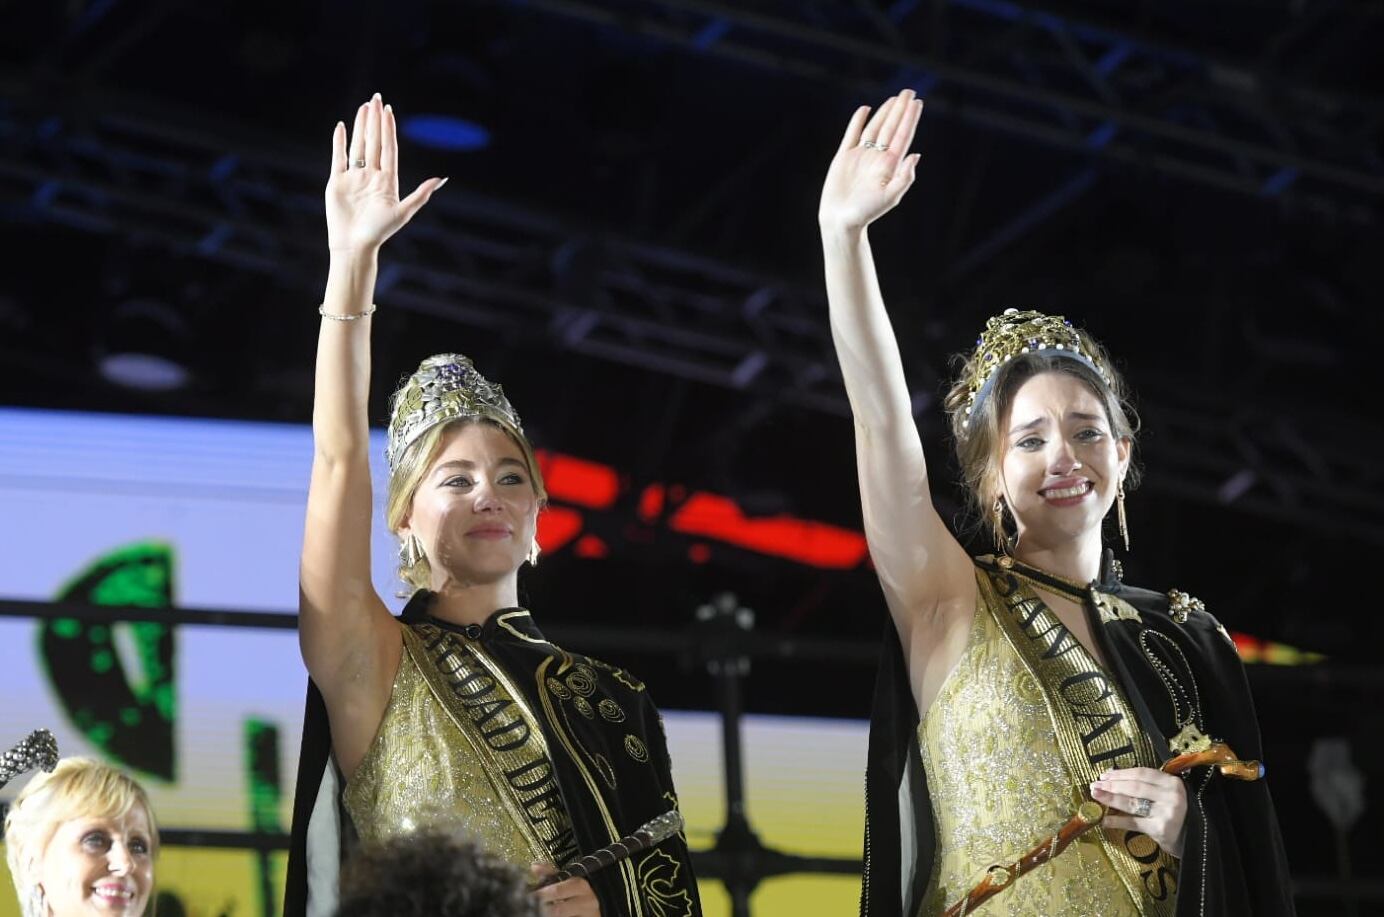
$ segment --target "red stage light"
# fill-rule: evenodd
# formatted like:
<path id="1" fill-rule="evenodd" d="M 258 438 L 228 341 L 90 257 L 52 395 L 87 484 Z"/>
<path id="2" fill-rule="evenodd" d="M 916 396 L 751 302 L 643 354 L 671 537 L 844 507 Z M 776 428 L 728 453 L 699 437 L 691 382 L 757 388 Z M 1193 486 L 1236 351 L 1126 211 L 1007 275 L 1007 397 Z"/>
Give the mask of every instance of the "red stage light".
<path id="1" fill-rule="evenodd" d="M 609 553 L 609 548 L 603 540 L 595 535 L 588 534 L 581 537 L 574 546 L 574 552 L 580 557 L 588 559 L 598 559 L 607 557 Z"/>
<path id="2" fill-rule="evenodd" d="M 640 497 L 638 511 L 640 518 L 646 522 L 652 522 L 663 512 L 665 504 L 665 490 L 662 484 L 653 484 L 646 487 Z"/>
<path id="3" fill-rule="evenodd" d="M 571 541 L 580 533 L 583 526 L 583 519 L 580 511 L 551 505 L 539 514 L 536 537 L 543 552 L 554 553 Z"/>
<path id="4" fill-rule="evenodd" d="M 738 505 L 728 498 L 698 491 L 688 498 L 677 510 L 669 524 L 674 530 L 688 534 L 709 537 L 752 550 L 828 569 L 848 569 L 859 565 L 866 555 L 866 543 L 862 534 L 827 524 L 807 521 L 784 515 L 758 519 L 747 519 Z"/>
<path id="5" fill-rule="evenodd" d="M 537 450 L 536 455 L 550 497 L 582 506 L 599 509 L 607 509 L 613 505 L 619 492 L 619 480 L 617 471 L 606 465 L 544 450 Z"/>

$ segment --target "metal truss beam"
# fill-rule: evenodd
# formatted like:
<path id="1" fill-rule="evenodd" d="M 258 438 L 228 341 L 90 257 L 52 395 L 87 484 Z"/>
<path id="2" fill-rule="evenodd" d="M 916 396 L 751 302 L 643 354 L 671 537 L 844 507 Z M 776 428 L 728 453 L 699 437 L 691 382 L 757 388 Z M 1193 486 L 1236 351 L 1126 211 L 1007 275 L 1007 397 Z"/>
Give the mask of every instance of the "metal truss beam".
<path id="1" fill-rule="evenodd" d="M 474 326 L 503 330 L 543 328 L 552 342 L 571 351 L 842 415 L 847 413 L 819 300 L 777 280 L 680 250 L 623 238 L 451 188 L 408 233 L 393 242 L 377 290 L 397 307 Z M 231 266 L 320 286 L 321 277 L 300 265 L 319 263 L 321 240 L 321 175 L 305 167 L 315 156 L 292 157 L 227 136 L 188 112 L 157 111 L 147 101 L 86 94 L 78 107 L 60 111 L 18 107 L 0 121 L 0 199 L 42 218 L 96 232 L 129 235 Z"/>
<path id="2" fill-rule="evenodd" d="M 1253 71 L 1127 34 L 1000 0 L 949 0 L 945 42 L 928 42 L 928 49 L 910 47 L 894 20 L 906 18 L 916 4 L 895 3 L 889 29 L 881 29 L 879 9 L 866 0 L 829 0 L 811 4 L 774 0 L 750 5 L 701 0 L 524 0 L 522 7 L 613 28 L 689 49 L 840 87 L 857 86 L 869 93 L 910 85 L 928 97 L 929 108 L 993 130 L 1020 135 L 1040 143 L 1252 196 L 1281 199 L 1287 204 L 1353 221 L 1374 223 L 1384 202 L 1384 165 L 1372 126 L 1384 119 L 1384 101 L 1263 79 Z"/>
<path id="3" fill-rule="evenodd" d="M 392 246 L 377 292 L 393 306 L 471 326 L 543 334 L 555 345 L 596 358 L 752 393 L 757 397 L 844 416 L 846 411 L 820 291 L 687 252 L 578 226 L 453 188 Z M 321 173 L 306 165 L 321 157 L 256 144 L 186 111 L 156 110 L 143 101 L 89 94 L 63 111 L 15 99 L 0 116 L 0 205 L 34 218 L 134 239 L 239 269 L 292 278 L 314 293 L 322 281 L 316 272 L 321 244 Z M 1234 504 L 1251 513 L 1384 545 L 1384 503 L 1379 470 L 1357 456 L 1378 454 L 1378 441 L 1335 450 L 1299 433 L 1294 418 L 1267 416 L 1181 381 L 1145 383 L 1146 418 L 1162 435 L 1145 450 L 1158 472 L 1148 482 L 1157 491 L 1215 505 Z M 939 378 L 945 373 L 911 354 L 912 375 Z M 919 391 L 913 404 L 931 404 L 932 392 Z"/>

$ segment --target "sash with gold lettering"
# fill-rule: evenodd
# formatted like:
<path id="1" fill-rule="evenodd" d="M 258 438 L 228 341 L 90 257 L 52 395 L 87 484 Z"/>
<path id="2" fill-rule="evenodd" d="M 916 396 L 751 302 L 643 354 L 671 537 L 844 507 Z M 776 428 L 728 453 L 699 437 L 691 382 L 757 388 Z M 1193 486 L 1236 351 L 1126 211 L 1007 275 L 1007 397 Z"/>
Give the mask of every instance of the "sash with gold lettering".
<path id="1" fill-rule="evenodd" d="M 459 626 L 430 616 L 433 593 L 418 591 L 400 616 L 405 649 L 434 696 L 476 755 L 476 761 L 535 857 L 562 865 L 615 841 L 678 804 L 661 719 L 643 684 L 621 668 L 564 649 L 548 641 L 525 608 L 497 609 L 481 624 Z M 284 917 L 327 917 L 335 913 L 340 863 L 353 852 L 352 824 L 339 803 L 338 775 L 330 760 L 330 726 L 320 694 L 309 681 L 284 907 Z M 699 917 L 702 909 L 685 837 L 678 835 L 588 878 L 606 917 Z"/>
<path id="2" fill-rule="evenodd" d="M 1160 762 L 1117 683 L 1028 586 L 1011 574 L 998 570 L 978 578 L 984 605 L 994 609 L 1004 635 L 1041 687 L 1060 751 L 1075 786 L 1084 789 L 1111 768 L 1158 767 Z M 1176 904 L 1177 860 L 1163 851 L 1155 841 L 1140 832 L 1102 830 L 1099 839 L 1136 906 L 1146 915 L 1172 915 Z M 1052 828 L 1035 825 L 1035 841 Z"/>
<path id="3" fill-rule="evenodd" d="M 1088 774 L 1131 764 L 1152 766 L 1172 755 L 1172 746 L 1193 730 L 1226 741 L 1245 759 L 1262 759 L 1263 747 L 1245 673 L 1231 640 L 1216 618 L 1178 593 L 1158 592 L 1125 585 L 1108 550 L 1099 580 L 1083 599 L 1094 637 L 1112 667 L 1103 671 L 1046 608 L 1034 608 L 1030 590 L 1017 588 L 992 557 L 976 558 L 980 582 L 993 586 L 987 603 L 996 610 L 1022 659 L 1029 661 L 1045 692 L 1074 784 L 1084 784 Z M 1204 768 L 1187 778 L 1188 804 L 1183 856 L 1174 881 L 1167 857 L 1152 858 L 1153 842 L 1138 833 L 1106 839 L 1129 854 L 1111 861 L 1141 864 L 1133 873 L 1154 899 L 1165 880 L 1178 917 L 1292 917 L 1292 886 L 1268 781 L 1229 781 Z M 930 790 L 918 753 L 918 713 L 896 627 L 886 619 L 872 711 L 866 777 L 866 814 L 861 912 L 866 917 L 916 917 L 936 850 Z M 1171 905 L 1156 901 L 1152 913 L 1169 913 Z"/>
<path id="4" fill-rule="evenodd" d="M 580 854 L 541 726 L 507 675 L 476 641 L 466 640 L 429 622 L 419 622 L 403 627 L 405 649 L 416 664 L 435 697 L 466 738 L 512 820 L 526 838 L 535 861 L 545 860 L 562 865 Z"/>

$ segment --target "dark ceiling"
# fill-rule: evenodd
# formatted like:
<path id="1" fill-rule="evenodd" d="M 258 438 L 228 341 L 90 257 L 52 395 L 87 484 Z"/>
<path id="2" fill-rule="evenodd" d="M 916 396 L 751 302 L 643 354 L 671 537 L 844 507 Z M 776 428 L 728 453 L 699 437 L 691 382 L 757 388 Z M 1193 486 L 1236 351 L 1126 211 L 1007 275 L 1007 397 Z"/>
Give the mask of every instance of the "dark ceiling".
<path id="1" fill-rule="evenodd" d="M 386 250 L 376 326 L 375 420 L 394 380 L 436 349 L 463 350 L 506 386 L 540 445 L 621 467 L 632 484 L 666 480 L 737 497 L 751 513 L 787 512 L 852 528 L 859 524 L 850 430 L 826 332 L 814 214 L 820 179 L 850 111 L 907 84 L 926 95 L 918 185 L 873 236 L 933 465 L 954 478 L 938 406 L 950 354 L 968 346 L 986 316 L 1013 304 L 1065 313 L 1103 337 L 1139 391 L 1148 482 L 1131 501 L 1134 579 L 1200 593 L 1229 626 L 1350 659 L 1367 656 L 1353 587 L 1360 559 L 1384 547 L 1383 432 L 1373 392 L 1384 261 L 1384 15 L 1376 3 L 931 0 L 719 3 L 682 0 L 479 2 L 69 2 L 0 4 L 0 198 L 5 268 L 0 274 L 0 400 L 15 405 L 306 422 L 325 246 L 320 206 L 333 123 L 378 89 L 403 117 L 422 112 L 463 116 L 491 132 L 485 149 L 451 153 L 403 142 L 404 181 L 448 174 L 452 182 Z M 870 570 L 830 573 L 723 547 L 694 571 L 685 562 L 688 540 L 633 537 L 625 503 L 597 524 L 622 546 L 608 562 L 555 557 L 530 587 L 598 619 L 620 620 L 631 603 L 671 627 L 716 588 L 736 588 L 772 630 L 873 637 L 880 605 Z M 141 392 L 108 383 L 95 367 L 138 317 L 154 314 L 192 376 L 179 391 Z M 957 490 L 945 487 L 938 500 L 957 513 Z"/>

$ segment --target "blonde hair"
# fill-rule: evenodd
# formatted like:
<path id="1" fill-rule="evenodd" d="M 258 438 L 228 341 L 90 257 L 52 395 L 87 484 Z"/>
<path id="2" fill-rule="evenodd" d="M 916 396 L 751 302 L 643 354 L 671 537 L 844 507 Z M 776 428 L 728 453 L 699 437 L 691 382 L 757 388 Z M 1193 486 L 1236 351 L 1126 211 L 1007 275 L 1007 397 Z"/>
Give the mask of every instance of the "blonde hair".
<path id="1" fill-rule="evenodd" d="M 1000 494 L 1000 470 L 1004 440 L 1001 424 L 1022 384 L 1042 372 L 1057 372 L 1072 376 L 1084 383 L 1100 399 L 1115 437 L 1130 442 L 1131 458 L 1123 483 L 1126 491 L 1136 488 L 1141 474 L 1132 457 L 1139 424 L 1124 378 L 1115 370 L 1105 349 L 1084 330 L 1077 330 L 1084 353 L 1103 369 L 1108 381 L 1086 363 L 1058 351 L 1047 349 L 1018 354 L 997 370 L 988 395 L 974 406 L 970 415 L 964 413 L 970 397 L 969 380 L 975 375 L 974 361 L 982 359 L 980 352 L 956 355 L 956 381 L 945 400 L 958 462 L 976 520 L 974 528 L 986 531 L 998 545 L 1004 543 L 1007 535 L 991 510 Z"/>
<path id="2" fill-rule="evenodd" d="M 436 425 L 425 432 L 402 453 L 389 478 L 385 509 L 386 523 L 390 531 L 397 535 L 412 506 L 412 502 L 418 487 L 440 452 L 447 435 L 468 425 L 478 423 L 490 425 L 504 432 L 520 449 L 541 510 L 547 501 L 547 494 L 540 467 L 531 444 L 525 436 L 508 426 L 488 417 L 479 416 L 463 418 Z M 398 565 L 397 570 L 398 577 L 413 590 L 429 588 L 431 581 L 431 567 L 425 556 L 412 566 Z"/>
<path id="3" fill-rule="evenodd" d="M 25 917 L 48 917 L 32 913 L 35 901 L 33 891 L 43 853 L 60 825 L 74 818 L 87 817 L 121 819 L 138 806 L 142 808 L 150 824 L 150 854 L 156 858 L 159 848 L 158 830 L 147 794 L 133 778 L 102 762 L 84 756 L 61 759 L 51 773 L 40 773 L 28 782 L 15 799 L 5 819 L 4 834 L 8 865 Z"/>

